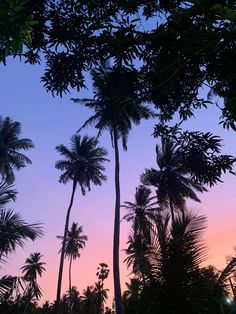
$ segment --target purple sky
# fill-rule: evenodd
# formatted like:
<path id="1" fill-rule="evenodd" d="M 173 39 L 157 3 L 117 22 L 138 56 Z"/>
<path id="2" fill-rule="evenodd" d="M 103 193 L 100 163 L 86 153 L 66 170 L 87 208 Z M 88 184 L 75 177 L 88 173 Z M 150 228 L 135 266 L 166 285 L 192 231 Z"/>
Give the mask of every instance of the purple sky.
<path id="1" fill-rule="evenodd" d="M 55 296 L 59 257 L 57 253 L 59 249 L 59 242 L 55 237 L 62 234 L 65 216 L 71 192 L 71 184 L 65 185 L 58 183 L 60 172 L 54 168 L 55 161 L 60 158 L 54 147 L 59 144 L 68 145 L 71 136 L 91 114 L 88 110 L 70 101 L 70 97 L 92 97 L 91 90 L 85 90 L 79 94 L 74 92 L 61 98 L 46 93 L 40 80 L 43 70 L 43 66 L 32 66 L 21 63 L 17 60 L 8 60 L 7 66 L 1 65 L 0 84 L 1 88 L 1 107 L 0 114 L 4 117 L 8 116 L 22 124 L 22 136 L 30 138 L 35 143 L 35 148 L 27 153 L 33 163 L 20 171 L 16 177 L 16 188 L 19 192 L 17 201 L 8 206 L 20 212 L 27 222 L 40 221 L 44 223 L 45 236 L 34 243 L 27 242 L 24 249 L 18 249 L 16 253 L 11 255 L 7 265 L 2 266 L 1 274 L 19 274 L 19 270 L 30 253 L 39 251 L 44 255 L 47 271 L 39 282 L 44 292 L 43 300 L 48 299 L 52 300 Z M 84 232 L 89 238 L 86 248 L 81 252 L 81 258 L 74 263 L 73 270 L 73 284 L 79 287 L 80 291 L 96 281 L 96 268 L 100 262 L 108 263 L 111 270 L 112 262 L 112 245 L 114 202 L 115 197 L 113 179 L 114 168 L 113 155 L 109 135 L 104 133 L 101 138 L 101 145 L 108 149 L 111 162 L 106 165 L 107 182 L 101 187 L 92 187 L 92 191 L 83 197 L 78 188 L 72 212 L 71 220 L 83 225 Z M 232 176 L 224 176 L 224 183 L 213 188 L 202 196 L 202 204 L 190 203 L 190 208 L 196 209 L 198 213 L 206 214 L 208 218 L 208 228 L 204 236 L 210 249 L 208 262 L 220 267 L 224 266 L 225 256 L 233 253 L 236 215 L 235 206 L 235 188 L 236 178 Z M 140 127 L 134 127 L 128 141 L 128 153 L 121 152 L 121 185 L 122 201 L 133 201 L 134 189 L 139 183 L 139 177 L 145 168 L 155 167 L 155 145 L 157 141 L 151 136 L 155 121 L 143 122 Z M 211 131 L 224 138 L 224 145 L 223 149 L 225 153 L 236 154 L 235 135 L 232 131 L 227 131 L 218 126 L 218 112 L 214 107 L 208 110 L 200 110 L 195 119 L 187 122 L 185 127 L 194 130 Z M 128 225 L 122 222 L 121 231 L 121 249 L 125 248 Z M 125 264 L 122 268 L 122 275 L 123 289 L 127 274 Z M 63 292 L 67 289 L 68 285 L 66 265 Z M 91 128 L 87 128 L 83 134 L 95 135 L 97 133 Z M 112 272 L 107 282 L 107 286 L 112 290 Z M 121 253 L 121 264 L 125 256 Z"/>

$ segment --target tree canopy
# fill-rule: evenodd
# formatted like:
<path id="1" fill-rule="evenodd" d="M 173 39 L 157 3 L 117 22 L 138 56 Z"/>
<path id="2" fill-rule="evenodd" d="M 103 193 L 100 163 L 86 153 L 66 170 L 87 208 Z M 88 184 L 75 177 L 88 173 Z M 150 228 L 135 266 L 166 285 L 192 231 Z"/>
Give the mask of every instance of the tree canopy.
<path id="1" fill-rule="evenodd" d="M 236 3 L 228 0 L 168 1 L 163 0 L 117 1 L 101 0 L 97 1 L 89 0 L 79 2 L 64 0 L 57 1 L 45 0 L 38 1 L 36 6 L 31 8 L 34 14 L 33 19 L 30 46 L 21 53 L 26 57 L 25 62 L 34 63 L 39 62 L 41 58 L 46 58 L 46 68 L 42 80 L 47 90 L 60 95 L 72 88 L 80 89 L 85 86 L 84 73 L 97 65 L 102 60 L 112 59 L 117 63 L 122 63 L 127 66 L 135 65 L 142 75 L 141 89 L 144 98 L 154 103 L 160 111 L 160 117 L 163 122 L 168 121 L 177 112 L 182 120 L 194 115 L 194 109 L 208 106 L 217 95 L 225 100 L 221 109 L 221 121 L 225 127 L 235 128 L 236 111 L 234 104 L 236 94 L 234 86 L 236 81 L 235 70 L 235 49 Z M 199 91 L 206 86 L 210 92 L 211 100 L 200 98 Z"/>

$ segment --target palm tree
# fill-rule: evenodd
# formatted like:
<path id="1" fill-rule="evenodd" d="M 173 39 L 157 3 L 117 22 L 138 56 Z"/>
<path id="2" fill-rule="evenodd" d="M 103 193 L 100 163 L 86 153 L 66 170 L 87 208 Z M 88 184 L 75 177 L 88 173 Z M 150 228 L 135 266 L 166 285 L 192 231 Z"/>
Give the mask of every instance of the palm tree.
<path id="1" fill-rule="evenodd" d="M 21 269 L 24 274 L 24 278 L 29 281 L 36 281 L 39 274 L 40 278 L 42 276 L 42 272 L 46 270 L 45 269 L 43 265 L 45 265 L 45 262 L 42 262 L 40 261 L 43 256 L 40 252 L 30 253 L 30 257 L 27 258 L 24 266 L 21 267 Z"/>
<path id="2" fill-rule="evenodd" d="M 16 196 L 16 191 L 14 190 L 12 185 L 5 181 L 0 184 L 0 263 L 4 261 L 2 256 L 6 257 L 15 250 L 18 245 L 23 247 L 25 240 L 30 239 L 34 241 L 37 237 L 43 235 L 42 229 L 39 223 L 29 224 L 24 221 L 19 213 L 13 213 L 13 211 L 5 209 L 4 207 L 10 200 L 15 200 Z M 21 285 L 21 278 L 19 277 L 5 275 L 7 276 L 0 277 L 0 299 L 12 291 L 16 291 L 18 285 Z"/>
<path id="3" fill-rule="evenodd" d="M 129 268 L 132 264 L 132 273 L 138 278 L 145 284 L 146 280 L 149 276 L 150 270 L 149 263 L 147 262 L 146 253 L 148 252 L 151 241 L 151 232 L 153 228 L 153 224 L 156 220 L 158 208 L 154 207 L 158 202 L 154 201 L 155 197 L 151 197 L 151 190 L 141 184 L 136 190 L 134 203 L 130 202 L 125 202 L 123 207 L 129 210 L 129 213 L 122 218 L 128 221 L 132 221 L 131 230 L 128 239 L 128 248 L 125 250 L 128 257 L 124 260 Z"/>
<path id="4" fill-rule="evenodd" d="M 77 185 L 79 185 L 81 189 L 82 195 L 86 195 L 86 190 L 90 190 L 91 183 L 96 185 L 100 185 L 106 180 L 106 176 L 103 173 L 104 169 L 103 163 L 108 160 L 104 157 L 108 154 L 104 148 L 98 147 L 98 140 L 95 138 L 86 136 L 82 137 L 76 134 L 71 137 L 70 149 L 63 145 L 56 146 L 56 150 L 66 159 L 56 161 L 55 167 L 63 172 L 58 181 L 65 184 L 72 180 L 72 192 L 70 202 L 67 211 L 64 232 L 62 244 L 60 262 L 58 280 L 56 301 L 59 307 L 63 269 L 66 245 L 66 241 L 68 232 L 70 214 L 74 199 L 74 197 Z"/>
<path id="5" fill-rule="evenodd" d="M 31 256 L 27 258 L 24 266 L 21 267 L 21 269 L 24 274 L 24 280 L 25 280 L 30 283 L 29 284 L 27 289 L 27 293 L 30 297 L 35 296 L 37 300 L 41 297 L 42 293 L 40 288 L 38 284 L 37 283 L 37 278 L 38 274 L 41 278 L 43 271 L 47 270 L 43 266 L 47 263 L 40 261 L 43 256 L 41 253 L 37 252 L 29 254 Z"/>
<path id="6" fill-rule="evenodd" d="M 135 233 L 132 229 L 128 237 L 128 241 L 127 242 L 128 246 L 125 250 L 127 256 L 124 261 L 129 269 L 132 265 L 132 269 L 131 274 L 133 274 L 135 279 L 138 279 L 142 285 L 146 285 L 147 281 L 149 281 L 151 273 L 151 270 L 149 261 L 148 257 L 150 250 L 150 242 L 148 242 L 144 235 Z"/>
<path id="7" fill-rule="evenodd" d="M 201 278 L 201 271 L 200 266 L 206 257 L 206 249 L 201 239 L 201 235 L 206 226 L 206 217 L 200 216 L 185 211 L 177 214 L 175 220 L 170 223 L 169 214 L 164 215 L 160 213 L 156 221 L 156 227 L 152 230 L 151 237 L 151 243 L 149 251 L 142 251 L 146 258 L 147 265 L 151 270 L 151 276 L 149 281 L 144 286 L 139 278 L 135 277 L 136 288 L 133 302 L 138 309 L 137 313 L 154 313 L 157 307 L 160 313 L 201 313 L 196 310 L 197 303 L 203 300 L 205 296 L 201 292 L 203 288 Z M 130 299 L 132 301 L 132 294 Z"/>
<path id="8" fill-rule="evenodd" d="M 0 209 L 4 208 L 4 207 L 8 202 L 13 200 L 14 202 L 16 199 L 16 197 L 17 193 L 15 189 L 14 191 L 13 185 L 9 183 L 6 181 L 2 181 L 0 184 Z"/>
<path id="9" fill-rule="evenodd" d="M 157 208 L 152 206 L 158 205 L 156 201 L 154 201 L 155 197 L 151 197 L 151 190 L 143 185 L 140 185 L 136 190 L 135 197 L 135 201 L 134 203 L 126 201 L 122 206 L 130 212 L 122 218 L 129 222 L 132 221 L 132 229 L 135 235 L 139 234 L 146 238 L 147 241 L 150 242 L 150 231 L 152 227 L 152 222 L 155 221 L 157 213 Z"/>
<path id="10" fill-rule="evenodd" d="M 185 198 L 189 198 L 200 203 L 200 200 L 197 196 L 196 192 L 201 192 L 207 191 L 203 185 L 193 180 L 193 179 L 183 163 L 183 156 L 177 144 L 168 139 L 162 139 L 162 147 L 156 146 L 156 159 L 158 170 L 152 168 L 150 169 L 145 169 L 145 172 L 141 176 L 141 182 L 146 185 L 151 185 L 157 188 L 156 192 L 159 205 L 162 207 L 169 207 L 171 212 L 172 222 L 174 219 L 174 213 L 175 209 L 179 209 L 183 211 L 185 207 Z"/>
<path id="11" fill-rule="evenodd" d="M 83 104 L 90 109 L 94 110 L 94 114 L 84 123 L 83 127 L 94 124 L 99 131 L 99 134 L 106 129 L 110 134 L 115 153 L 115 189 L 116 193 L 114 226 L 113 249 L 113 265 L 114 287 L 116 308 L 116 312 L 120 314 L 124 313 L 123 305 L 121 295 L 119 267 L 119 252 L 120 230 L 120 181 L 119 177 L 120 169 L 119 156 L 118 139 L 122 140 L 123 149 L 127 151 L 127 139 L 132 127 L 132 123 L 138 125 L 143 118 L 148 119 L 154 116 L 153 112 L 146 106 L 142 102 L 141 96 L 137 91 L 139 82 L 137 72 L 133 69 L 118 66 L 110 68 L 102 66 L 91 72 L 93 81 L 94 95 L 94 99 L 72 99 L 74 102 Z"/>
<path id="12" fill-rule="evenodd" d="M 65 250 L 65 257 L 69 257 L 69 292 L 71 292 L 71 274 L 72 260 L 76 260 L 75 259 L 80 257 L 80 250 L 84 248 L 88 239 L 87 235 L 82 235 L 83 231 L 82 225 L 78 227 L 78 223 L 73 222 L 70 230 L 68 231 L 66 239 Z M 57 236 L 57 238 L 63 241 L 63 236 Z"/>
<path id="13" fill-rule="evenodd" d="M 21 131 L 21 125 L 19 122 L 15 122 L 8 117 L 4 118 L 0 115 L 0 174 L 3 179 L 11 183 L 13 182 L 15 178 L 13 170 L 15 169 L 18 170 L 26 165 L 31 163 L 31 160 L 20 152 L 23 150 L 27 150 L 34 147 L 34 146 L 31 140 L 26 138 L 19 138 Z"/>
<path id="14" fill-rule="evenodd" d="M 16 247 L 19 246 L 23 247 L 25 240 L 30 239 L 34 241 L 36 238 L 43 235 L 42 229 L 40 224 L 38 223 L 29 224 L 24 221 L 19 213 L 15 213 L 11 210 L 2 209 L 0 212 L 0 262 L 3 255 L 7 257 L 9 253 L 15 251 Z"/>

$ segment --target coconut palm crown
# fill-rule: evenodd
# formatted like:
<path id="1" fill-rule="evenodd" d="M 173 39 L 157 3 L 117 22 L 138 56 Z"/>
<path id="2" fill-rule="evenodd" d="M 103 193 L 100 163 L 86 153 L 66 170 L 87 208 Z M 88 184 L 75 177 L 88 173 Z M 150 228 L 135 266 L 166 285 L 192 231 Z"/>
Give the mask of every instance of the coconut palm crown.
<path id="1" fill-rule="evenodd" d="M 155 116 L 154 112 L 147 106 L 143 104 L 143 100 L 137 88 L 139 83 L 138 78 L 138 72 L 134 69 L 123 67 L 110 67 L 106 66 L 101 66 L 91 71 L 93 83 L 94 97 L 93 99 L 71 99 L 76 103 L 80 103 L 93 110 L 94 114 L 87 120 L 81 128 L 90 125 L 94 125 L 99 130 L 99 134 L 105 130 L 110 132 L 113 141 L 115 133 L 116 132 L 117 137 L 122 139 L 123 148 L 127 150 L 127 138 L 129 133 L 132 128 L 132 123 L 139 125 L 142 118 L 143 119 L 148 119 Z"/>
<path id="2" fill-rule="evenodd" d="M 104 157 L 107 155 L 107 151 L 103 148 L 97 146 L 99 141 L 95 138 L 86 136 L 82 137 L 78 134 L 74 134 L 71 138 L 71 142 L 69 148 L 63 145 L 62 144 L 56 147 L 56 149 L 64 159 L 56 162 L 55 167 L 63 172 L 60 177 L 59 182 L 66 184 L 70 181 L 76 182 L 80 187 L 83 195 L 85 195 L 87 189 L 89 191 L 92 183 L 96 185 L 101 185 L 103 181 L 107 179 L 103 172 L 105 168 L 102 163 L 109 160 Z"/>
<path id="3" fill-rule="evenodd" d="M 69 229 L 67 234 L 66 243 L 65 256 L 66 256 L 70 259 L 71 256 L 73 260 L 80 257 L 80 249 L 83 249 L 85 246 L 88 239 L 88 237 L 87 236 L 82 234 L 83 232 L 83 227 L 78 225 L 77 223 L 73 222 L 70 229 Z M 58 239 L 63 240 L 63 237 L 61 236 L 57 236 Z"/>
<path id="4" fill-rule="evenodd" d="M 135 195 L 135 199 L 134 203 L 126 201 L 122 207 L 130 211 L 122 218 L 129 222 L 132 221 L 132 228 L 135 234 L 140 233 L 148 239 L 150 238 L 150 231 L 152 224 L 156 217 L 157 213 L 157 206 L 156 208 L 157 203 L 154 197 L 151 196 L 151 190 L 143 185 L 140 185 L 136 190 Z"/>
<path id="5" fill-rule="evenodd" d="M 41 278 L 43 271 L 47 270 L 43 266 L 47 263 L 41 261 L 41 259 L 43 256 L 40 252 L 30 253 L 30 257 L 27 258 L 25 262 L 25 265 L 21 267 L 21 269 L 24 274 L 24 278 L 29 281 L 36 281 L 38 274 Z"/>
<path id="6" fill-rule="evenodd" d="M 14 169 L 19 170 L 27 164 L 31 164 L 31 160 L 20 151 L 24 151 L 34 147 L 34 146 L 31 140 L 26 138 L 20 138 L 21 130 L 21 124 L 12 120 L 8 117 L 4 118 L 0 115 L 0 173 L 1 177 L 11 183 L 15 178 L 14 173 Z"/>
<path id="7" fill-rule="evenodd" d="M 185 210 L 185 199 L 188 198 L 197 202 L 201 202 L 196 193 L 197 192 L 203 192 L 208 190 L 203 185 L 195 181 L 194 180 L 182 161 L 181 155 L 183 152 L 179 150 L 178 145 L 170 140 L 166 139 L 162 141 L 162 146 L 156 146 L 156 161 L 158 169 L 150 168 L 152 169 L 145 169 L 145 172 L 141 176 L 141 181 L 143 184 L 156 187 L 157 200 L 161 207 L 169 207 L 173 221 L 174 217 L 174 212 L 176 209 Z"/>
<path id="8" fill-rule="evenodd" d="M 41 261 L 41 260 L 43 256 L 41 253 L 37 252 L 33 253 L 31 253 L 29 257 L 26 260 L 25 264 L 21 269 L 24 274 L 23 279 L 28 283 L 25 292 L 25 297 L 32 300 L 36 298 L 37 301 L 42 295 L 42 291 L 40 287 L 37 282 L 37 278 L 38 274 L 41 278 L 43 271 L 47 271 L 46 270 L 43 266 L 47 263 Z"/>

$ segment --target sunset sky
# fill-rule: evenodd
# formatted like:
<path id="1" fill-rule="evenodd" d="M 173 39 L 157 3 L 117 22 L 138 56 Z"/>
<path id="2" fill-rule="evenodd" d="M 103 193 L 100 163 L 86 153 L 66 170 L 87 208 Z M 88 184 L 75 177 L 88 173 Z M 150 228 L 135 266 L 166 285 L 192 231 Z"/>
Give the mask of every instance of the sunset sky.
<path id="1" fill-rule="evenodd" d="M 31 252 L 41 252 L 44 256 L 47 271 L 39 281 L 43 291 L 43 301 L 47 299 L 51 301 L 55 299 L 59 259 L 58 251 L 61 245 L 55 236 L 63 234 L 65 216 L 71 193 L 71 184 L 65 185 L 58 183 L 60 172 L 54 168 L 54 164 L 60 157 L 54 147 L 59 144 L 68 145 L 71 136 L 91 114 L 88 110 L 70 101 L 70 97 L 92 97 L 91 89 L 82 91 L 78 94 L 74 92 L 61 98 L 52 96 L 45 91 L 40 80 L 43 70 L 43 66 L 30 66 L 15 60 L 8 59 L 7 66 L 1 65 L 0 83 L 1 89 L 1 106 L 0 114 L 4 117 L 8 116 L 22 124 L 22 137 L 31 138 L 36 147 L 26 153 L 31 159 L 33 163 L 20 171 L 16 177 L 16 188 L 19 193 L 16 203 L 9 204 L 9 207 L 21 213 L 24 219 L 29 223 L 38 221 L 43 223 L 45 233 L 44 237 L 34 242 L 27 242 L 24 248 L 11 255 L 7 265 L 2 265 L 1 274 L 19 275 L 25 260 Z M 101 138 L 101 145 L 108 149 L 110 162 L 106 164 L 106 174 L 109 180 L 101 187 L 94 187 L 86 196 L 82 196 L 78 188 L 72 212 L 71 220 L 83 226 L 84 232 L 89 238 L 86 247 L 81 253 L 81 258 L 75 261 L 73 265 L 73 283 L 81 291 L 96 281 L 96 268 L 100 262 L 106 262 L 112 269 L 112 247 L 114 204 L 115 197 L 114 186 L 114 161 L 109 134 L 104 133 Z M 224 183 L 219 184 L 208 192 L 200 196 L 202 204 L 191 203 L 189 207 L 208 217 L 208 227 L 203 235 L 209 249 L 209 256 L 207 264 L 212 264 L 219 269 L 225 265 L 225 257 L 234 253 L 233 248 L 236 243 L 235 239 L 236 225 L 235 194 L 236 177 L 228 175 L 223 177 Z M 158 141 L 151 136 L 155 120 L 141 122 L 141 126 L 133 128 L 128 141 L 128 152 L 121 152 L 121 201 L 133 201 L 135 188 L 139 183 L 139 177 L 145 168 L 155 167 L 155 145 Z M 223 129 L 218 124 L 218 113 L 215 106 L 208 110 L 202 110 L 196 114 L 196 119 L 189 121 L 185 124 L 186 129 L 209 131 L 221 136 L 224 140 L 223 152 L 236 155 L 236 148 L 235 133 Z M 126 242 L 129 225 L 122 221 L 121 228 L 121 260 L 122 284 L 123 290 L 128 279 L 128 272 L 123 262 L 125 256 L 122 251 L 126 246 Z M 64 272 L 63 293 L 68 289 L 68 269 L 66 263 Z M 105 284 L 110 290 L 110 297 L 113 293 L 112 282 L 112 271 Z M 90 128 L 83 130 L 84 134 L 95 135 L 95 130 Z"/>

